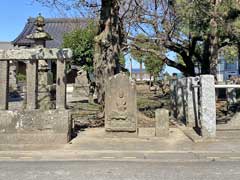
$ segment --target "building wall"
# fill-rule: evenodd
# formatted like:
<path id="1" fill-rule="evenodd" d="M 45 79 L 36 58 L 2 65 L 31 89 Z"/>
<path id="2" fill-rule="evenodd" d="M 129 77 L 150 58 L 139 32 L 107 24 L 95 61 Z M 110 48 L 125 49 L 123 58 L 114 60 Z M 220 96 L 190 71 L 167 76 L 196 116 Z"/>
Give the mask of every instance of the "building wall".
<path id="1" fill-rule="evenodd" d="M 217 69 L 218 67 L 218 74 L 217 74 L 219 82 L 220 81 L 224 81 L 228 80 L 232 77 L 235 76 L 239 76 L 239 66 L 238 61 L 237 59 L 231 63 L 227 63 L 223 58 L 220 58 L 219 63 Z"/>

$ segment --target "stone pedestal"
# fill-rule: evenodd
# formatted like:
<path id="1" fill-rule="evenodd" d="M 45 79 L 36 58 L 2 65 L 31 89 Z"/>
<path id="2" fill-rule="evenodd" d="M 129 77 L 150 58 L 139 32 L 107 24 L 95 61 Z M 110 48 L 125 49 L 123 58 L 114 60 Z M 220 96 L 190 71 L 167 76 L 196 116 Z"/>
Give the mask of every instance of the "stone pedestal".
<path id="1" fill-rule="evenodd" d="M 128 75 L 121 73 L 110 78 L 108 82 L 106 83 L 105 100 L 105 130 L 108 131 L 130 132 L 134 132 L 136 131 L 137 123 L 137 115 L 136 92 L 136 87 L 135 82 L 129 79 Z"/>
<path id="2" fill-rule="evenodd" d="M 201 132 L 203 137 L 206 138 L 210 137 L 211 138 L 216 136 L 216 108 L 215 89 L 215 85 L 214 76 L 212 75 L 201 75 L 200 78 L 200 101 L 201 103 L 200 112 Z"/>
<path id="3" fill-rule="evenodd" d="M 169 111 L 165 109 L 158 109 L 155 111 L 156 127 L 156 136 L 160 137 L 163 136 L 168 136 L 169 134 Z"/>

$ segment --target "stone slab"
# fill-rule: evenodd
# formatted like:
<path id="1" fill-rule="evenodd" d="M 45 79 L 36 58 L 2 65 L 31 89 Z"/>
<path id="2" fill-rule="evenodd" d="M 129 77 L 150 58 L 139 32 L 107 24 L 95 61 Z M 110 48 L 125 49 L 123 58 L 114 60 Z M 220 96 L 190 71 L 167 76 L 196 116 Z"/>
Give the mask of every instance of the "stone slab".
<path id="1" fill-rule="evenodd" d="M 103 137 L 110 138 L 136 138 L 138 136 L 137 131 L 135 132 L 108 132 L 106 130 Z"/>
<path id="2" fill-rule="evenodd" d="M 168 136 L 169 134 L 169 111 L 166 109 L 158 109 L 155 111 L 156 127 L 156 136 L 159 137 L 164 136 Z"/>
<path id="3" fill-rule="evenodd" d="M 127 74 L 121 73 L 118 74 L 110 78 L 108 82 L 106 83 L 105 102 L 105 130 L 111 132 L 111 131 L 118 132 L 135 132 L 137 127 L 137 114 L 136 91 L 136 86 L 135 82 L 130 79 Z"/>
<path id="4" fill-rule="evenodd" d="M 4 50 L 0 50 L 0 61 L 3 60 L 54 60 L 59 59 L 64 60 L 62 59 L 70 60 L 72 57 L 72 50 L 67 48 L 63 49 L 51 48 L 53 49 L 43 48 L 35 48 L 31 49 L 16 49 Z"/>
<path id="5" fill-rule="evenodd" d="M 161 128 L 156 128 L 156 137 L 165 137 L 169 136 L 169 130 Z"/>
<path id="6" fill-rule="evenodd" d="M 138 128 L 138 136 L 141 137 L 155 137 L 156 133 L 156 129 L 154 128 Z"/>
<path id="7" fill-rule="evenodd" d="M 16 133 L 8 133 L 4 134 L 0 134 L 0 144 L 49 144 L 47 145 L 54 144 L 65 144 L 69 142 L 70 140 L 70 136 L 69 134 L 61 133 L 40 133 L 36 134 L 32 133 L 20 133 L 22 134 Z"/>

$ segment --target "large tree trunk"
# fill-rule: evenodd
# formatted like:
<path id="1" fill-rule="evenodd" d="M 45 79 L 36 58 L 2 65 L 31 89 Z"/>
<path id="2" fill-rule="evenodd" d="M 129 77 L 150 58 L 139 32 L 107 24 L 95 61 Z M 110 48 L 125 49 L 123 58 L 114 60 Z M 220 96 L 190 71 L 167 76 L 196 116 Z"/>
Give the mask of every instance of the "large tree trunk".
<path id="1" fill-rule="evenodd" d="M 213 16 L 210 21 L 211 36 L 210 41 L 211 46 L 210 49 L 210 73 L 215 76 L 216 81 L 217 79 L 217 74 L 218 56 L 218 27 L 216 19 L 217 17 L 217 6 L 220 1 L 218 0 L 212 0 L 212 3 L 214 7 L 214 11 Z"/>
<path id="2" fill-rule="evenodd" d="M 210 54 L 211 56 L 210 51 L 210 35 L 204 40 L 203 49 L 203 53 L 201 65 L 201 74 L 210 74 Z"/>
<path id="3" fill-rule="evenodd" d="M 119 4 L 118 0 L 102 0 L 102 5 L 101 9 L 99 34 L 95 38 L 95 44 L 94 67 L 94 72 L 95 76 L 97 93 L 98 97 L 98 103 L 104 106 L 105 90 L 105 84 L 109 77 L 119 72 L 120 68 L 119 63 L 119 59 L 121 40 L 121 29 L 119 19 Z"/>

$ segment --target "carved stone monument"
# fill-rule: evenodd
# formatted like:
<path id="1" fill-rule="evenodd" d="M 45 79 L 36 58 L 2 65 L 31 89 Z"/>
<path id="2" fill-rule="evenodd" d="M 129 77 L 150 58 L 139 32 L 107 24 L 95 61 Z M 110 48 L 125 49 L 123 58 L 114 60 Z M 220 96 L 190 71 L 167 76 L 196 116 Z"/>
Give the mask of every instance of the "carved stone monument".
<path id="1" fill-rule="evenodd" d="M 111 132 L 115 131 L 118 132 L 135 132 L 137 127 L 137 116 L 136 93 L 136 87 L 135 82 L 129 79 L 128 75 L 124 74 L 125 73 L 120 73 L 110 78 L 108 82 L 106 83 L 105 100 L 105 130 Z"/>

